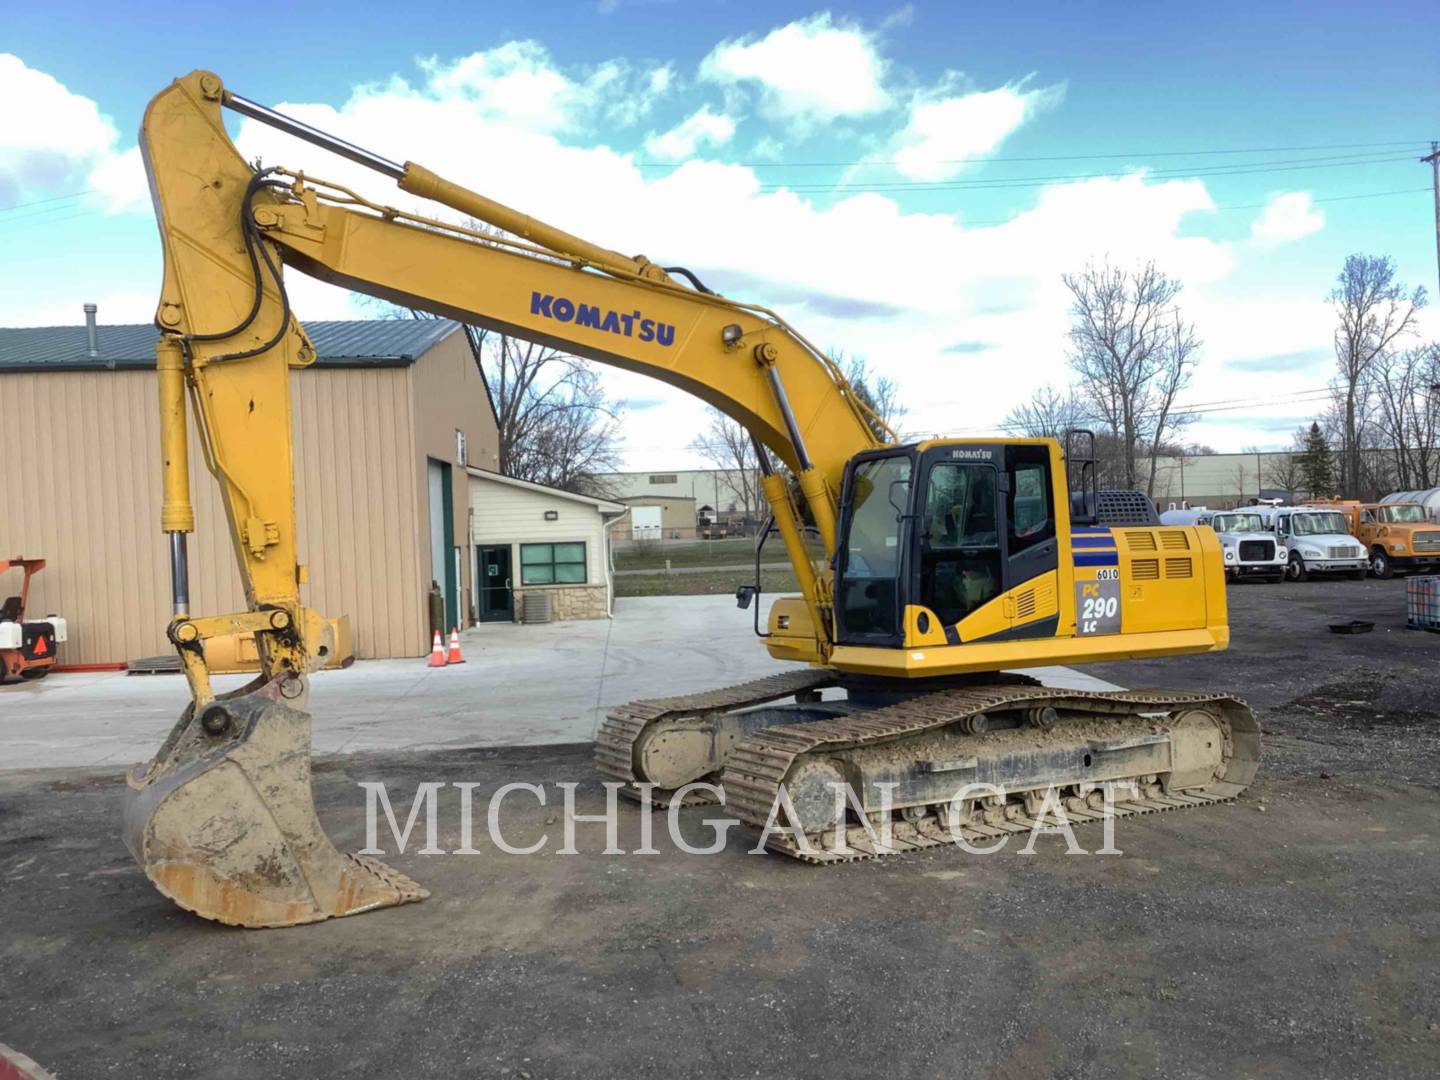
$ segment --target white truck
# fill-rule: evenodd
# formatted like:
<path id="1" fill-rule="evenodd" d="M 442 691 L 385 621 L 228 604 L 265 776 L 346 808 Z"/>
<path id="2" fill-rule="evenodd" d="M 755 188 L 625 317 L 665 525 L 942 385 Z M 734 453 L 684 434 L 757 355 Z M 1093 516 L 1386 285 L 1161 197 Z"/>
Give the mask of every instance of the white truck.
<path id="1" fill-rule="evenodd" d="M 1244 511 L 1258 514 L 1277 542 L 1288 549 L 1287 579 L 1300 582 L 1313 573 L 1345 573 L 1357 580 L 1365 579 L 1369 567 L 1368 554 L 1363 543 L 1350 533 L 1345 516 L 1338 511 L 1303 507 L 1275 506 L 1257 506 Z"/>
<path id="2" fill-rule="evenodd" d="M 1164 511 L 1160 516 L 1163 525 L 1204 525 L 1213 529 L 1222 546 L 1225 571 L 1228 580 L 1257 577 L 1273 582 L 1282 581 L 1289 566 L 1289 552 L 1254 507 L 1234 510 L 1212 510 L 1202 507 Z"/>

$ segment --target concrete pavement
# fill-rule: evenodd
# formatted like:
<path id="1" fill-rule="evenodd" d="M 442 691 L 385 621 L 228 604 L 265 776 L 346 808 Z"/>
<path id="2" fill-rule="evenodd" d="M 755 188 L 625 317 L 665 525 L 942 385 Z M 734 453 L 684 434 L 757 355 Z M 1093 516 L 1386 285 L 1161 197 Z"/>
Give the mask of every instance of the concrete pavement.
<path id="1" fill-rule="evenodd" d="M 569 743 L 590 740 L 606 710 L 637 698 L 666 696 L 732 684 L 790 668 L 771 659 L 753 633 L 751 613 L 738 610 L 729 596 L 631 597 L 617 600 L 615 619 L 538 625 L 486 624 L 461 634 L 466 664 L 431 670 L 423 659 L 360 661 L 347 670 L 319 672 L 312 680 L 311 702 L 316 753 Z M 52 675 L 41 681 L 0 687 L 0 768 L 123 766 L 150 759 L 189 699 L 180 675 L 130 676 L 120 673 Z M 1104 690 L 1113 686 L 1067 668 L 1031 671 L 1052 685 Z M 244 685 L 247 676 L 217 677 L 221 691 Z"/>

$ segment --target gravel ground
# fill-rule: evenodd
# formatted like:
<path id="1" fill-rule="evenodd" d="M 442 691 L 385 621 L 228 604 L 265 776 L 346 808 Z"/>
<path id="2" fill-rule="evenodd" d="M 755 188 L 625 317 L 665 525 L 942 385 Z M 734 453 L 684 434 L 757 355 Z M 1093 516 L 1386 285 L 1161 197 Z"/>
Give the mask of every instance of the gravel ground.
<path id="1" fill-rule="evenodd" d="M 540 856 L 506 856 L 482 841 L 477 856 L 393 857 L 434 892 L 426 903 L 297 930 L 244 932 L 203 923 L 165 903 L 131 864 L 116 835 L 117 775 L 64 770 L 0 773 L 0 1038 L 67 1078 L 125 1076 L 808 1077 L 1433 1076 L 1440 1061 L 1440 877 L 1435 854 L 1440 791 L 1440 636 L 1403 631 L 1403 581 L 1232 587 L 1233 649 L 1222 655 L 1086 668 L 1121 685 L 1229 689 L 1253 701 L 1268 737 L 1257 784 L 1236 804 L 1121 822 L 1118 856 L 1066 856 L 1059 838 L 984 858 L 943 850 L 825 870 L 749 853 L 741 835 L 714 857 L 682 857 L 658 831 L 659 856 L 602 856 L 603 825 L 581 825 L 577 855 L 560 855 L 556 783 L 577 780 L 582 812 L 604 805 L 583 746 L 352 755 L 317 762 L 317 805 L 340 846 L 364 844 L 362 780 L 385 780 L 399 802 L 423 780 L 477 781 L 477 799 L 513 780 L 545 785 L 550 806 L 518 796 L 506 823 L 511 844 L 549 838 Z M 1324 628 L 1341 617 L 1374 619 L 1374 634 L 1342 639 Z M 707 810 L 679 815 L 690 843 L 708 840 Z M 455 847 L 457 808 L 441 801 L 441 845 Z M 620 845 L 636 847 L 639 815 L 623 810 Z"/>

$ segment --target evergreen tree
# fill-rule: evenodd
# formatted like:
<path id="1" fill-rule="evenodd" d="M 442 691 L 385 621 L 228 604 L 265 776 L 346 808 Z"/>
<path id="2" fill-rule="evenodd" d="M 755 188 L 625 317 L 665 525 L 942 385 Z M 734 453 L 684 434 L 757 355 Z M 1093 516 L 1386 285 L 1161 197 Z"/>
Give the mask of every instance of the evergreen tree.
<path id="1" fill-rule="evenodd" d="M 1304 486 L 1313 497 L 1320 497 L 1333 493 L 1335 481 L 1334 463 L 1331 450 L 1318 422 L 1312 422 L 1305 439 L 1300 459 L 1300 471 Z"/>

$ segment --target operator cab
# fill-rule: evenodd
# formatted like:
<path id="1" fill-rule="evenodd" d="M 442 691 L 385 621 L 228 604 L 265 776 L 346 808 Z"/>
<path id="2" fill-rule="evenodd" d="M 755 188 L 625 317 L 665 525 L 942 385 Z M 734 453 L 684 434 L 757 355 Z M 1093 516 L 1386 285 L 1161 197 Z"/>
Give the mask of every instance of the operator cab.
<path id="1" fill-rule="evenodd" d="M 1055 491 L 1050 443 L 1040 440 L 1010 443 L 927 443 L 860 454 L 848 467 L 842 501 L 841 538 L 835 564 L 837 620 L 840 644 L 902 645 L 906 607 L 916 605 L 934 614 L 952 645 L 961 642 L 955 625 L 1003 594 L 1057 567 Z M 1049 635 L 1055 628 L 1044 621 L 1030 629 L 1034 636 Z"/>

